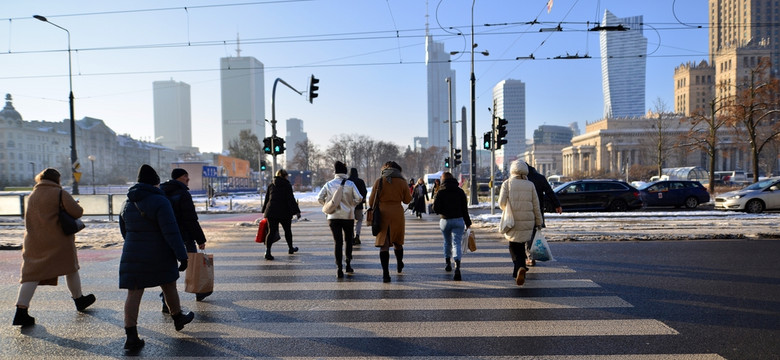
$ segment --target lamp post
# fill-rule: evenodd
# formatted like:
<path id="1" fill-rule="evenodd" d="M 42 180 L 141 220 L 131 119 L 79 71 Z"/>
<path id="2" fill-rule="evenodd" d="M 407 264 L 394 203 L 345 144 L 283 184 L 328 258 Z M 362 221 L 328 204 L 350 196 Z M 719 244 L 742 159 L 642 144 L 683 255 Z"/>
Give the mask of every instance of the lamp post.
<path id="1" fill-rule="evenodd" d="M 76 148 L 75 123 L 74 114 L 74 96 L 72 88 L 72 65 L 71 56 L 70 33 L 67 29 L 52 22 L 48 21 L 46 17 L 39 15 L 34 15 L 33 17 L 38 20 L 48 23 L 58 28 L 63 30 L 67 33 L 68 49 L 69 82 L 69 89 L 70 125 L 71 147 L 71 167 L 73 179 L 72 194 L 77 195 L 79 194 L 78 186 L 78 182 L 76 174 L 79 166 Z"/>
<path id="2" fill-rule="evenodd" d="M 94 163 L 94 162 L 96 158 L 94 155 L 89 155 L 88 158 L 90 160 L 91 164 L 92 179 L 92 183 L 93 195 L 97 194 L 96 193 L 95 182 Z"/>

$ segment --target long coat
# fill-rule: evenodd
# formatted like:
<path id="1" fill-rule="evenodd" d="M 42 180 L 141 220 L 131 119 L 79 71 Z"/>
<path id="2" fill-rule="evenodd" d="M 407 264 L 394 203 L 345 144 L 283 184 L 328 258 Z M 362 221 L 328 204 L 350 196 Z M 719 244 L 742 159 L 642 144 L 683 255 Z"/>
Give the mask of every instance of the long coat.
<path id="1" fill-rule="evenodd" d="M 534 228 L 542 225 L 542 218 L 539 201 L 534 185 L 531 181 L 524 179 L 528 172 L 527 165 L 522 161 L 514 161 L 510 170 L 512 177 L 503 182 L 501 188 L 499 196 L 499 205 L 502 211 L 506 211 L 506 204 L 510 203 L 514 220 L 515 226 L 504 235 L 507 240 L 511 242 L 526 242 L 531 240 Z"/>
<path id="2" fill-rule="evenodd" d="M 196 244 L 203 244 L 207 241 L 205 235 L 199 223 L 197 213 L 188 187 L 183 183 L 175 179 L 171 179 L 160 185 L 160 189 L 164 192 L 171 204 L 179 227 L 180 233 L 188 252 L 197 252 Z"/>
<path id="3" fill-rule="evenodd" d="M 427 187 L 423 184 L 417 184 L 413 189 L 412 199 L 413 203 L 413 211 L 420 213 L 427 213 L 426 206 L 426 202 L 429 198 L 428 197 Z"/>
<path id="4" fill-rule="evenodd" d="M 63 208 L 74 218 L 80 218 L 83 213 L 83 209 L 69 193 L 62 190 L 61 185 L 49 180 L 42 180 L 34 186 L 29 198 L 25 213 L 25 230 L 22 254 L 21 277 L 20 282 L 41 281 L 76 272 L 79 268 L 75 242 L 75 234 L 65 235 L 59 223 L 59 198 L 61 192 Z"/>
<path id="5" fill-rule="evenodd" d="M 125 289 L 136 289 L 152 287 L 173 282 L 179 278 L 178 261 L 184 260 L 188 258 L 171 205 L 161 189 L 142 183 L 137 183 L 130 188 L 120 214 L 119 223 L 121 233 L 125 241 L 120 261 L 119 274 L 119 287 Z M 139 208 L 144 214 L 139 213 Z"/>
<path id="6" fill-rule="evenodd" d="M 407 204 L 411 203 L 411 194 L 409 190 L 408 185 L 402 178 L 392 178 L 390 183 L 385 177 L 380 177 L 374 182 L 368 204 L 369 207 L 373 207 L 377 193 L 379 193 L 379 206 L 381 213 L 381 227 L 386 230 L 379 233 L 376 238 L 375 246 L 379 247 L 383 246 L 387 238 L 388 231 L 390 235 L 390 240 L 391 244 L 404 245 L 405 223 L 404 208 L 402 203 Z M 381 181 L 382 187 L 380 191 L 379 185 Z"/>
<path id="7" fill-rule="evenodd" d="M 288 220 L 301 212 L 295 198 L 291 183 L 286 179 L 282 177 L 274 177 L 272 184 L 268 188 L 262 211 L 265 218 L 285 219 Z"/>

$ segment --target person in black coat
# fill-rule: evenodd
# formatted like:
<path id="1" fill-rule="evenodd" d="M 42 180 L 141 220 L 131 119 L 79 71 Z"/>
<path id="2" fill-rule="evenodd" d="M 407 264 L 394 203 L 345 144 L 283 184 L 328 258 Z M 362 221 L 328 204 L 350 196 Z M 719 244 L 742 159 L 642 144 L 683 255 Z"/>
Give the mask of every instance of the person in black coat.
<path id="1" fill-rule="evenodd" d="M 413 211 L 418 218 L 422 218 L 422 214 L 426 213 L 426 203 L 429 199 L 427 188 L 422 177 L 417 182 L 413 189 L 412 195 L 413 199 Z"/>
<path id="2" fill-rule="evenodd" d="M 526 162 L 529 172 L 527 176 L 529 181 L 530 181 L 534 184 L 542 212 L 542 227 L 545 228 L 544 215 L 545 210 L 554 210 L 557 214 L 562 214 L 562 207 L 555 193 L 544 175 L 540 174 L 536 169 Z M 535 260 L 532 260 L 528 255 L 525 263 L 529 266 L 535 266 Z M 526 244 L 527 256 L 529 253 L 533 242 L 529 240 Z M 551 209 L 546 209 L 546 205 L 550 205 Z"/>
<path id="3" fill-rule="evenodd" d="M 129 189 L 126 200 L 123 204 L 119 219 L 120 230 L 124 241 L 119 268 L 119 288 L 128 290 L 124 311 L 124 324 L 127 337 L 124 349 L 130 352 L 140 350 L 144 345 L 144 341 L 139 338 L 137 332 L 137 321 L 140 304 L 145 288 L 160 286 L 163 292 L 177 331 L 181 330 L 185 325 L 194 319 L 194 312 L 184 314 L 181 310 L 176 284 L 180 272 L 187 268 L 187 252 L 181 237 L 171 204 L 158 186 L 160 182 L 159 177 L 151 166 L 145 164 L 140 167 L 136 184 Z"/>
<path id="4" fill-rule="evenodd" d="M 171 203 L 181 236 L 188 253 L 196 253 L 198 249 L 205 250 L 206 237 L 198 221 L 198 217 L 193 200 L 188 188 L 189 180 L 188 172 L 181 168 L 174 168 L 171 173 L 171 179 L 160 185 L 161 188 Z M 213 293 L 211 292 L 196 294 L 196 301 L 201 301 Z M 162 312 L 168 312 L 165 305 Z"/>
<path id="5" fill-rule="evenodd" d="M 350 168 L 350 174 L 348 180 L 352 181 L 357 188 L 363 200 L 355 206 L 355 229 L 353 241 L 353 245 L 358 245 L 361 243 L 359 239 L 362 227 L 363 219 L 363 213 L 364 205 L 366 200 L 367 190 L 364 180 L 358 177 L 358 172 L 356 168 Z"/>
<path id="6" fill-rule="evenodd" d="M 460 270 L 462 251 L 462 245 L 464 230 L 470 228 L 472 223 L 468 211 L 467 199 L 465 193 L 459 186 L 457 181 L 450 172 L 444 172 L 441 177 L 442 182 L 434 199 L 433 206 L 434 212 L 440 215 L 440 228 L 442 232 L 444 240 L 444 253 L 446 264 L 445 271 L 451 271 L 451 260 L 454 248 L 456 266 L 453 280 L 461 281 L 461 275 Z"/>
<path id="7" fill-rule="evenodd" d="M 276 240 L 280 238 L 279 231 L 279 224 L 281 224 L 285 232 L 285 237 L 288 247 L 288 254 L 293 254 L 299 250 L 298 247 L 293 247 L 293 235 L 291 229 L 291 221 L 293 216 L 301 217 L 301 212 L 294 195 L 292 186 L 288 180 L 288 173 L 283 169 L 279 169 L 276 174 L 272 183 L 268 187 L 262 211 L 268 222 L 269 230 L 265 242 L 267 248 L 265 254 L 265 260 L 273 260 L 274 258 L 271 254 L 271 246 Z"/>

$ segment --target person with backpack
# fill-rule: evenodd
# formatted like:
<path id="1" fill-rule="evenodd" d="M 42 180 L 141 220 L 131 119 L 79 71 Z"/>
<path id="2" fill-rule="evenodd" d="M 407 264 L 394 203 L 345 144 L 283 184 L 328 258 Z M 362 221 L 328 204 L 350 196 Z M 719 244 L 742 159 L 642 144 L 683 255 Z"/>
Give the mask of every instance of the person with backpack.
<path id="1" fill-rule="evenodd" d="M 334 165 L 335 171 L 335 177 L 324 185 L 318 195 L 318 202 L 323 205 L 323 212 L 327 213 L 327 218 L 334 240 L 334 253 L 337 266 L 337 278 L 343 278 L 342 262 L 343 258 L 342 250 L 346 243 L 346 273 L 354 272 L 351 266 L 353 242 L 353 234 L 355 207 L 364 200 L 354 183 L 347 178 L 347 167 L 342 161 L 336 161 Z"/>
<path id="2" fill-rule="evenodd" d="M 193 200 L 188 188 L 189 180 L 188 172 L 184 169 L 180 168 L 174 168 L 171 173 L 171 179 L 160 185 L 161 188 L 171 203 L 178 226 L 185 246 L 188 253 L 196 253 L 198 249 L 202 250 L 205 249 L 206 237 L 199 223 Z M 196 301 L 202 301 L 208 296 L 212 294 L 212 292 L 196 294 Z M 169 312 L 163 298 L 163 313 Z"/>

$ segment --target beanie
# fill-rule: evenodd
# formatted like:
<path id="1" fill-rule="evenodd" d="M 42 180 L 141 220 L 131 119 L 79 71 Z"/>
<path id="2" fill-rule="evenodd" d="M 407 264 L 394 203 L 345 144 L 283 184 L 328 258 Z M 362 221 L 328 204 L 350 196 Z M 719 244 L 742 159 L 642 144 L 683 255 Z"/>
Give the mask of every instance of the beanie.
<path id="1" fill-rule="evenodd" d="M 150 166 L 144 163 L 139 169 L 137 179 L 137 183 L 143 183 L 151 185 L 156 185 L 160 184 L 160 179 L 155 170 Z"/>
<path id="2" fill-rule="evenodd" d="M 337 174 L 347 174 L 347 169 L 346 165 L 342 162 L 340 161 L 336 161 L 334 165 L 336 175 Z"/>
<path id="3" fill-rule="evenodd" d="M 181 168 L 176 168 L 172 170 L 171 174 L 171 178 L 175 180 L 184 175 L 188 175 L 188 172 L 185 170 Z"/>

